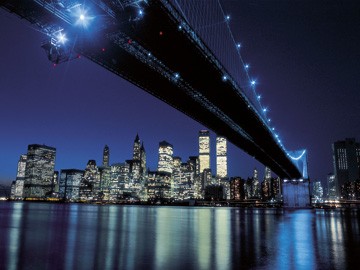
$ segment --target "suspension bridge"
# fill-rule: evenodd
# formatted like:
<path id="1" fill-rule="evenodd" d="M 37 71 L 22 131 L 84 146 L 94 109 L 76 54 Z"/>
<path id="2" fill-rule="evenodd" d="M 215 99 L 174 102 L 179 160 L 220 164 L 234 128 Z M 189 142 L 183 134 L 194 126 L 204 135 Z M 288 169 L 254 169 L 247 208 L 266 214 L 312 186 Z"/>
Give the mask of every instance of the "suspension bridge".
<path id="1" fill-rule="evenodd" d="M 219 0 L 197 1 L 175 0 L 19 0 L 0 0 L 1 7 L 34 25 L 44 34 L 44 43 L 40 45 L 45 50 L 50 61 L 55 65 L 81 57 L 85 57 L 134 84 L 211 129 L 219 135 L 225 136 L 229 141 L 268 167 L 281 178 L 296 179 L 307 177 L 305 150 L 292 153 L 286 150 L 267 115 L 267 108 L 261 105 L 261 97 L 256 90 L 256 81 L 251 79 L 248 64 L 244 62 L 240 52 L 241 44 L 236 42 L 229 23 L 231 19 L 224 10 Z"/>

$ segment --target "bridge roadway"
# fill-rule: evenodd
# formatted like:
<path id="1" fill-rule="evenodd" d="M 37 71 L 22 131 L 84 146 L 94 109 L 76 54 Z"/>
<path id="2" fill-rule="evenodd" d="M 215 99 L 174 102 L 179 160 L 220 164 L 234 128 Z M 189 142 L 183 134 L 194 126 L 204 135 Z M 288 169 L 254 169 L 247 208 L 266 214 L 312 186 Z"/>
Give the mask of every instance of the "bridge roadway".
<path id="1" fill-rule="evenodd" d="M 76 37 L 77 42 L 72 44 L 75 51 L 97 63 L 114 73 L 122 77 L 211 129 L 219 135 L 225 136 L 229 141 L 268 167 L 281 178 L 301 178 L 300 172 L 277 142 L 269 128 L 246 97 L 240 93 L 238 85 L 230 78 L 223 80 L 225 70 L 206 46 L 201 42 L 175 9 L 165 0 L 151 0 L 143 6 L 144 14 L 140 19 L 128 20 L 135 17 L 138 10 L 131 5 L 121 10 L 114 6 L 113 1 L 107 0 L 102 1 L 115 13 L 110 13 L 99 9 L 105 19 L 97 23 L 97 29 L 87 34 L 80 35 L 78 29 L 66 22 L 63 17 L 54 14 L 56 10 L 50 11 L 31 0 L 0 0 L 0 5 L 8 11 L 13 12 L 44 30 L 49 29 L 49 25 L 55 25 L 64 28 L 67 32 L 67 37 Z M 52 1 L 37 0 L 45 4 Z"/>

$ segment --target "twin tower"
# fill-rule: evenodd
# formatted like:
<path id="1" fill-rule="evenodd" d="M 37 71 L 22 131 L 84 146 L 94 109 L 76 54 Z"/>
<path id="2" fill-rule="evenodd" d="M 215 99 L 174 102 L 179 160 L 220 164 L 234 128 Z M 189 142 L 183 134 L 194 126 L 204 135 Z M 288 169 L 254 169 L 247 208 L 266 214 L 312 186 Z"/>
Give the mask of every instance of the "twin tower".
<path id="1" fill-rule="evenodd" d="M 217 136 L 216 141 L 216 176 L 219 178 L 224 178 L 228 176 L 227 167 L 227 139 L 221 136 Z M 205 170 L 210 170 L 210 134 L 208 130 L 200 130 L 199 133 L 199 156 L 200 174 Z"/>

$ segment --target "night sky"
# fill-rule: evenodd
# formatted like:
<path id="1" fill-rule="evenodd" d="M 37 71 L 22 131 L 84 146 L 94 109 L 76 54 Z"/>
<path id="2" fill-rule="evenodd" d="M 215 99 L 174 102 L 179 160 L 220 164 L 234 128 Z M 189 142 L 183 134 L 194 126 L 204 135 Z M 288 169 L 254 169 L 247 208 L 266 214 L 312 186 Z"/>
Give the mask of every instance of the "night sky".
<path id="1" fill-rule="evenodd" d="M 156 169 L 158 143 L 164 139 L 174 145 L 174 154 L 186 161 L 189 155 L 198 155 L 198 132 L 203 126 L 115 75 L 84 58 L 53 67 L 40 46 L 45 37 L 25 21 L 2 10 L 0 14 L 0 103 L 0 183 L 8 183 L 15 178 L 19 156 L 26 153 L 28 144 L 45 144 L 57 148 L 56 170 L 72 168 L 84 169 L 89 159 L 94 159 L 101 165 L 103 145 L 108 144 L 111 152 L 110 163 L 121 162 L 132 157 L 132 144 L 137 133 L 144 142 L 149 169 Z M 331 142 L 349 137 L 360 139 L 360 1 L 249 1 L 222 1 L 225 12 L 231 15 L 230 25 L 236 39 L 241 42 L 243 59 L 251 65 L 251 75 L 257 78 L 258 90 L 263 96 L 264 102 L 286 148 L 292 150 L 307 148 L 308 152 L 309 174 L 312 180 L 324 180 L 332 170 Z M 256 166 L 262 173 L 264 167 L 238 149 L 229 145 L 229 176 L 249 177 Z M 212 168 L 215 173 L 215 138 L 212 132 Z"/>

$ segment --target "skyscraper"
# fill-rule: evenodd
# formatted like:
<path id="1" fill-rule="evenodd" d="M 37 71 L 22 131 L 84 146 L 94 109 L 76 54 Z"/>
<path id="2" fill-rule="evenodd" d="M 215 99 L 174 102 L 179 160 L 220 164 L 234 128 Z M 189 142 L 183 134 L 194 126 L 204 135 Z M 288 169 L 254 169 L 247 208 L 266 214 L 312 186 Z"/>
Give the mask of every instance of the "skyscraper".
<path id="1" fill-rule="evenodd" d="M 40 198 L 48 196 L 51 194 L 53 187 L 54 172 L 55 162 L 56 149 L 52 147 L 44 145 L 33 144 L 28 146 L 27 158 L 25 172 L 24 193 L 24 197 Z"/>
<path id="2" fill-rule="evenodd" d="M 201 173 L 206 169 L 210 169 L 210 138 L 209 131 L 207 130 L 202 130 L 200 131 L 199 132 L 199 157 L 200 169 L 200 173 Z"/>
<path id="3" fill-rule="evenodd" d="M 134 139 L 133 152 L 133 160 L 139 160 L 141 159 L 141 155 L 140 151 L 141 147 L 140 140 L 138 135 L 137 133 L 135 140 Z"/>
<path id="4" fill-rule="evenodd" d="M 84 174 L 84 170 L 72 169 L 64 169 L 60 171 L 59 192 L 59 196 L 62 198 L 69 200 L 75 200 L 75 201 L 79 199 L 79 191 L 81 183 L 82 178 Z"/>
<path id="5" fill-rule="evenodd" d="M 163 141 L 159 143 L 159 153 L 158 168 L 158 172 L 164 172 L 172 174 L 173 172 L 173 146 L 169 143 L 165 141 Z"/>
<path id="6" fill-rule="evenodd" d="M 14 199 L 19 199 L 23 197 L 23 193 L 25 176 L 26 163 L 27 159 L 27 155 L 21 155 L 19 160 L 18 162 L 17 173 L 14 190 L 12 197 Z"/>
<path id="7" fill-rule="evenodd" d="M 226 138 L 219 136 L 216 139 L 216 154 L 217 170 L 216 170 L 218 179 L 219 178 L 223 178 L 227 177 L 227 142 Z"/>
<path id="8" fill-rule="evenodd" d="M 107 167 L 109 167 L 110 153 L 110 151 L 108 145 L 105 145 L 103 152 L 103 161 L 102 166 Z"/>
<path id="9" fill-rule="evenodd" d="M 346 195 L 341 193 L 341 189 L 345 184 L 347 182 L 354 182 L 358 179 L 360 179 L 360 144 L 356 142 L 354 138 L 346 138 L 345 141 L 338 141 L 333 143 L 332 147 L 333 153 L 334 169 L 335 177 L 337 184 L 337 191 L 338 195 Z"/>

